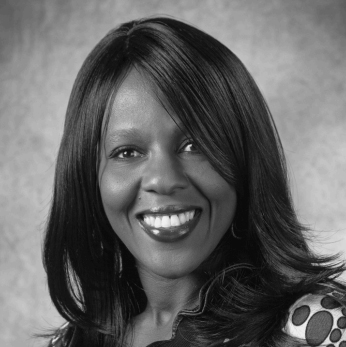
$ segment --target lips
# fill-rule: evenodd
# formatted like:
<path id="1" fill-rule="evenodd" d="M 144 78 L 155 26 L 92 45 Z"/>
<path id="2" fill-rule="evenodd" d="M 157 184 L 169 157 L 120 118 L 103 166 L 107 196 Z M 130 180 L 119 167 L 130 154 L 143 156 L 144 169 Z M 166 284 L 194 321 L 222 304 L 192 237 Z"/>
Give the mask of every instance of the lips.
<path id="1" fill-rule="evenodd" d="M 199 219 L 201 212 L 200 208 L 191 206 L 187 207 L 168 206 L 166 207 L 159 207 L 144 211 L 137 216 L 140 225 L 145 232 L 151 237 L 157 241 L 166 242 L 172 242 L 180 240 L 190 234 L 195 227 Z"/>

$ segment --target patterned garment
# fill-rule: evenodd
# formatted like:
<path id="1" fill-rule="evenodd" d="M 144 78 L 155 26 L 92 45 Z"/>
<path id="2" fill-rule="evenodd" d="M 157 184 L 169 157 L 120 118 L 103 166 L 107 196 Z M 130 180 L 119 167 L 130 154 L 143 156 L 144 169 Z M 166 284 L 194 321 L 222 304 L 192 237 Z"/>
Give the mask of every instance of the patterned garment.
<path id="1" fill-rule="evenodd" d="M 346 347 L 346 308 L 339 304 L 335 299 L 338 293 L 333 293 L 326 294 L 307 294 L 295 302 L 290 308 L 287 315 L 287 322 L 282 330 L 290 336 L 301 340 L 301 344 L 316 347 L 322 346 L 329 347 Z M 184 329 L 185 321 L 182 316 L 201 314 L 201 310 L 195 311 L 184 311 L 179 314 L 173 327 L 172 340 L 160 341 L 155 342 L 146 347 L 188 347 L 191 345 L 186 338 L 186 334 L 180 334 Z M 74 345 L 73 340 L 78 338 L 75 330 L 71 324 L 67 323 L 59 329 L 54 337 L 50 342 L 49 347 L 67 347 Z M 226 347 L 232 342 L 227 338 L 220 341 L 216 341 L 207 347 Z"/>
<path id="2" fill-rule="evenodd" d="M 334 298 L 337 294 L 330 293 L 326 295 L 309 294 L 304 296 L 297 301 L 290 307 L 288 315 L 288 320 L 283 330 L 289 335 L 304 340 L 309 346 L 318 347 L 316 346 L 337 347 L 346 347 L 346 308 L 340 305 Z"/>
<path id="3" fill-rule="evenodd" d="M 66 323 L 58 330 L 53 338 L 49 343 L 48 347 L 69 347 L 75 345 L 74 340 L 78 340 L 78 336 L 76 335 L 73 327 L 68 323 Z M 175 335 L 171 340 L 161 341 L 154 342 L 147 346 L 148 347 L 190 347 L 191 345 L 188 338 L 187 340 L 185 335 L 181 335 L 178 328 Z M 226 338 L 208 345 L 208 347 L 225 347 L 229 346 L 230 340 Z"/>

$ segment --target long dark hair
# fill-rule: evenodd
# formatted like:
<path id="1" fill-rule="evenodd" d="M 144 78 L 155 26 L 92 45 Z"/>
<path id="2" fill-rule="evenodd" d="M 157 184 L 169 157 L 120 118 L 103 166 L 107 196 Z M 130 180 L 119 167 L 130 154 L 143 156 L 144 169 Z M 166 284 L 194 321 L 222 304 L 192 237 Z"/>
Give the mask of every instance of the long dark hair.
<path id="1" fill-rule="evenodd" d="M 304 236 L 305 228 L 298 222 L 291 201 L 283 150 L 269 110 L 258 88 L 243 64 L 229 49 L 207 34 L 189 25 L 170 18 L 156 17 L 126 23 L 108 33 L 87 57 L 76 79 L 68 106 L 63 136 L 57 160 L 53 199 L 47 226 L 44 248 L 44 259 L 51 298 L 60 314 L 83 332 L 85 346 L 124 346 L 126 334 L 132 318 L 144 309 L 146 301 L 132 256 L 114 232 L 107 219 L 101 201 L 97 178 L 98 174 L 99 143 L 109 116 L 109 107 L 118 87 L 131 69 L 137 69 L 150 83 L 155 94 L 164 107 L 180 119 L 186 130 L 219 174 L 237 189 L 237 209 L 233 224 L 233 233 L 240 238 L 234 238 L 229 231 L 206 262 L 209 279 L 209 287 L 205 316 L 190 319 L 189 325 L 196 335 L 196 347 L 226 335 L 233 337 L 238 344 L 251 342 L 263 345 L 279 341 L 283 314 L 298 297 L 326 282 L 332 282 L 343 269 L 342 265 L 330 265 L 335 259 L 314 256 L 308 247 Z"/>

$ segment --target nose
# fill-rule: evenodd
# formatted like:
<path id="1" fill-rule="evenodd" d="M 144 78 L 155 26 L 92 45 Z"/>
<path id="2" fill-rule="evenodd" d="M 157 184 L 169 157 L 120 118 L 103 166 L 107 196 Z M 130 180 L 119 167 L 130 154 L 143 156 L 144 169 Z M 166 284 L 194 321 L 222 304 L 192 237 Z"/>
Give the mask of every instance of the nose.
<path id="1" fill-rule="evenodd" d="M 180 163 L 178 159 L 170 155 L 162 153 L 158 155 L 153 155 L 149 160 L 148 158 L 147 164 L 144 169 L 142 181 L 142 190 L 149 192 L 154 192 L 158 194 L 165 195 L 169 195 L 173 194 L 177 190 L 186 188 L 188 186 L 189 182 L 185 172 L 184 171 L 182 163 Z"/>

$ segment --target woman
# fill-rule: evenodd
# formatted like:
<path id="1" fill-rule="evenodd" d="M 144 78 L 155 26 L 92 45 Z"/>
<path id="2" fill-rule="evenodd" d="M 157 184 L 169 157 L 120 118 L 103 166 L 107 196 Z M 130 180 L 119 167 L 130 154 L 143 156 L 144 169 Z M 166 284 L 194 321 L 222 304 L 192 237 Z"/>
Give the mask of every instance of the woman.
<path id="1" fill-rule="evenodd" d="M 58 311 L 69 322 L 57 331 L 50 346 L 265 346 L 332 345 L 344 347 L 343 335 L 346 325 L 345 288 L 333 280 L 344 270 L 343 264 L 332 264 L 333 258 L 319 258 L 309 250 L 292 206 L 282 148 L 268 108 L 254 81 L 236 56 L 212 37 L 188 25 L 169 18 L 149 18 L 123 24 L 108 34 L 88 56 L 77 77 L 68 106 L 64 132 L 58 157 L 53 201 L 47 228 L 44 255 L 51 297 Z"/>

